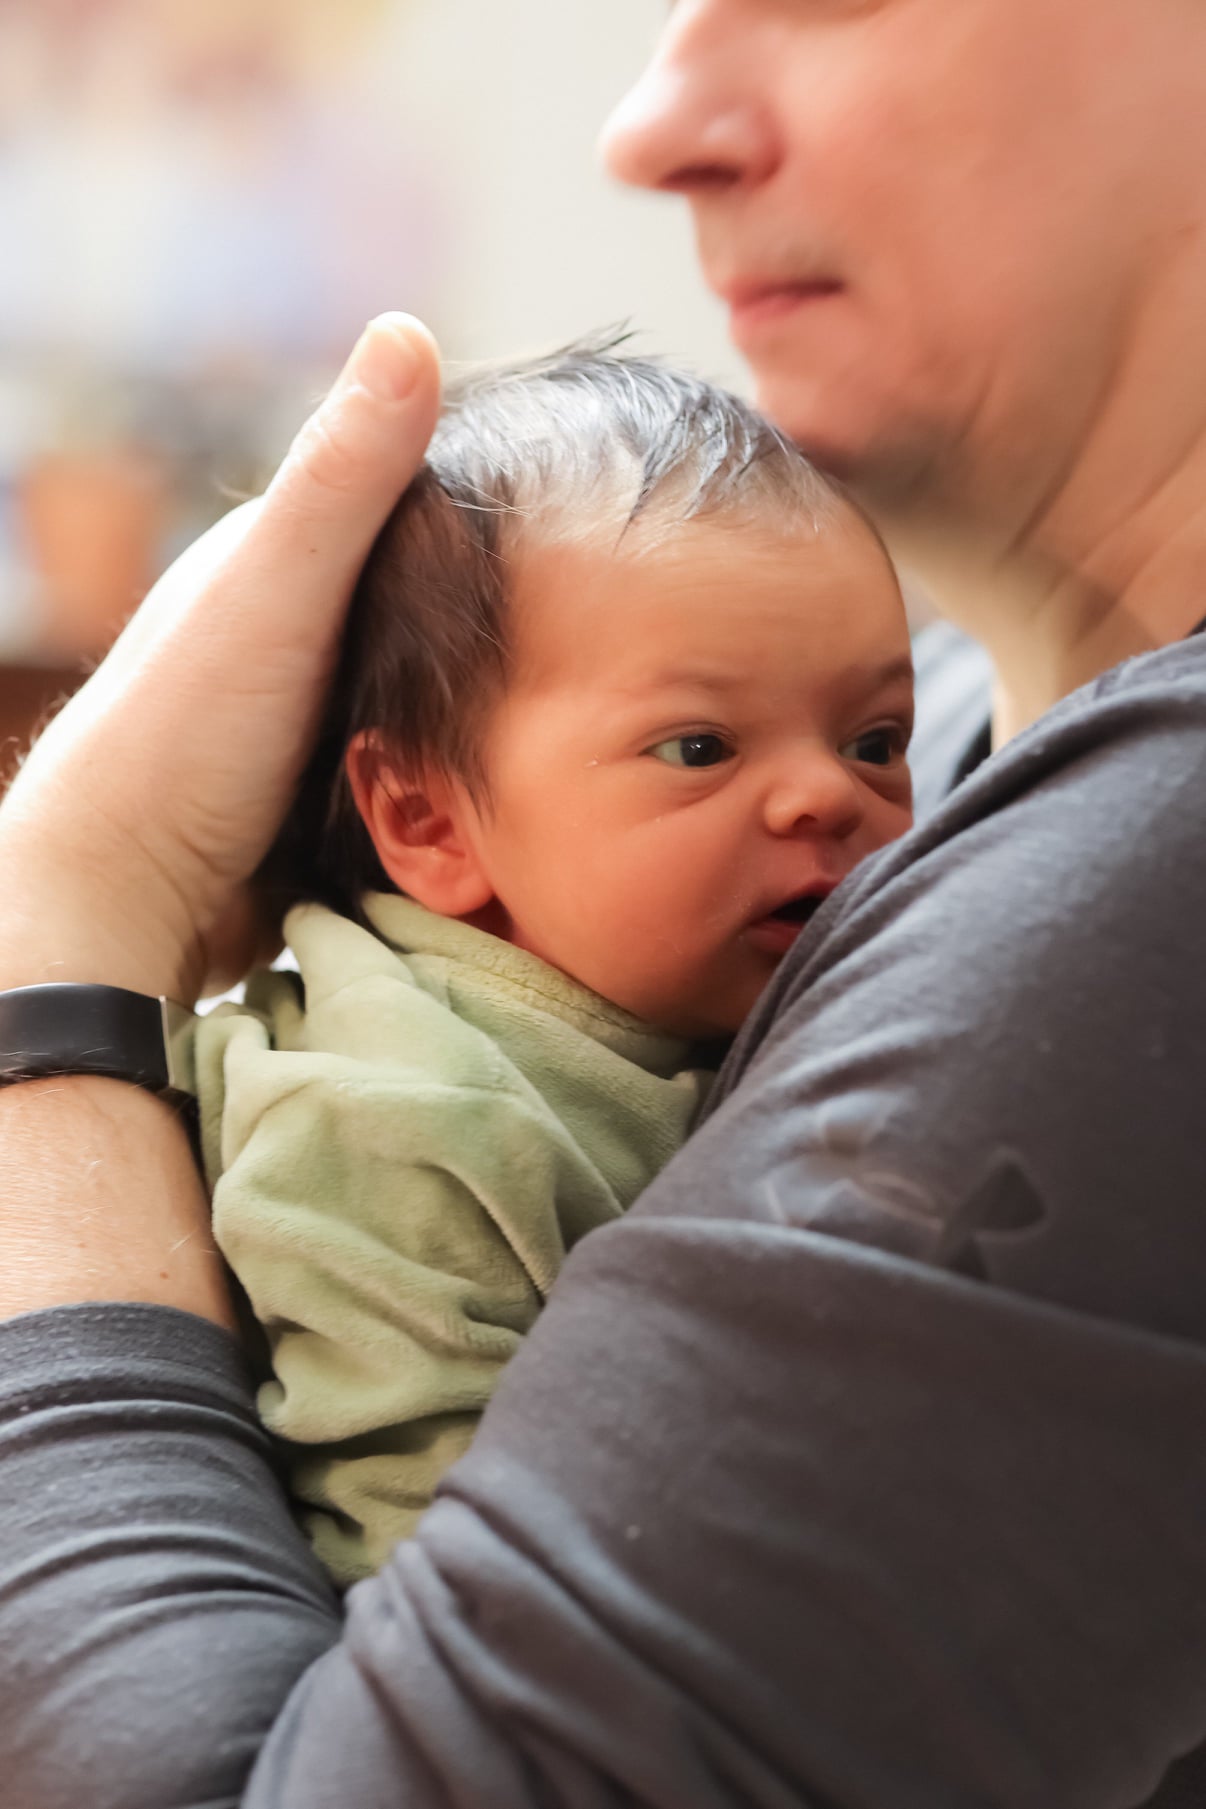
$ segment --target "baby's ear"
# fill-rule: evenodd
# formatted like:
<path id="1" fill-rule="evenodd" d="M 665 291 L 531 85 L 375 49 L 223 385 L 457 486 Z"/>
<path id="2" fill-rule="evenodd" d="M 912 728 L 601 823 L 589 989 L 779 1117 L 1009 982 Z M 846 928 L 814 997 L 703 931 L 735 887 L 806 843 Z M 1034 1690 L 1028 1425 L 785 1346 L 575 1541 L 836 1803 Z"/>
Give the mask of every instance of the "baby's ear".
<path id="1" fill-rule="evenodd" d="M 354 800 L 383 868 L 398 889 L 438 915 L 461 918 L 480 911 L 491 903 L 495 894 L 481 862 L 473 829 L 477 817 L 463 781 L 438 770 L 405 771 L 370 731 L 357 734 L 345 754 L 345 765 Z"/>

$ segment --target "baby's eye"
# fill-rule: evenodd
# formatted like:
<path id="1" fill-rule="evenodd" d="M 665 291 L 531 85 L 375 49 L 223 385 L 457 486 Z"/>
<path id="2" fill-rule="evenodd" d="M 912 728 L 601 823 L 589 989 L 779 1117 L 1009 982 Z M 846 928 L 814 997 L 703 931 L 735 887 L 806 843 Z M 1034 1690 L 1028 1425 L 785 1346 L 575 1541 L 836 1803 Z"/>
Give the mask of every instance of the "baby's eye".
<path id="1" fill-rule="evenodd" d="M 908 737 L 903 727 L 895 724 L 886 724 L 869 729 L 839 749 L 841 757 L 869 765 L 886 766 L 905 756 Z"/>
<path id="2" fill-rule="evenodd" d="M 733 750 L 720 735 L 713 733 L 699 733 L 671 738 L 650 748 L 648 752 L 654 757 L 672 765 L 689 768 L 705 768 L 717 765 L 733 757 Z"/>

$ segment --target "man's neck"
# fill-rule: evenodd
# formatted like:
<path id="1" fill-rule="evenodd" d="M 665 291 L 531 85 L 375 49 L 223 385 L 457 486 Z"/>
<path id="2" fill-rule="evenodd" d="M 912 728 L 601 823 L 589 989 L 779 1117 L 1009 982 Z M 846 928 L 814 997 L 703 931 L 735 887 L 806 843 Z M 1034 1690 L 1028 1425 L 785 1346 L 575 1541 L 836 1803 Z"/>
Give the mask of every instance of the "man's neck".
<path id="1" fill-rule="evenodd" d="M 1113 492 L 1118 506 L 1107 525 L 1094 530 L 1092 516 L 1071 488 L 1014 546 L 987 554 L 973 544 L 956 551 L 950 538 L 919 549 L 913 563 L 939 611 L 985 645 L 995 666 L 993 741 L 999 747 L 1062 698 L 1121 661 L 1184 637 L 1206 616 L 1206 428 L 1162 477 L 1142 485 L 1137 467 Z M 1129 491 L 1131 507 L 1120 507 Z"/>
<path id="2" fill-rule="evenodd" d="M 949 475 L 949 494 L 927 497 L 934 513 L 928 525 L 903 517 L 886 531 L 904 566 L 912 566 L 942 612 L 987 647 L 996 668 L 995 742 L 1005 741 L 1070 693 L 1121 661 L 1181 638 L 1206 615 L 1206 397 L 1200 376 L 1206 369 L 1206 218 L 1195 217 L 1198 230 L 1167 235 L 1163 257 L 1152 260 L 1100 392 L 1076 416 L 1070 407 L 1051 411 L 1043 455 L 1052 477 L 1045 493 L 1002 495 L 996 482 L 1009 466 L 1009 445 L 989 433 L 977 450 L 974 438 L 964 443 Z M 1014 456 L 1015 471 L 1037 475 L 1036 451 Z"/>

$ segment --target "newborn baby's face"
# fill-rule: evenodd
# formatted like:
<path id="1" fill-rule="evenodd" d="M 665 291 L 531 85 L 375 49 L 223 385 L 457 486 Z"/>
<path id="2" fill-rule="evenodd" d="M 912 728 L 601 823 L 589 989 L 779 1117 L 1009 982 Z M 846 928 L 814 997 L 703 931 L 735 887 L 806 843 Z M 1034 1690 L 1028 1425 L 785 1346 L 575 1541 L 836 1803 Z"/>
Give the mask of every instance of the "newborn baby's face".
<path id="1" fill-rule="evenodd" d="M 514 677 L 485 738 L 491 801 L 475 825 L 480 852 L 512 940 L 645 1020 L 692 1037 L 735 1030 L 816 906 L 863 857 L 903 833 L 910 823 L 911 796 L 906 754 L 912 719 L 912 677 L 907 621 L 894 575 L 872 535 L 844 509 L 815 531 L 811 522 L 789 532 L 712 520 L 676 527 L 659 543 L 634 529 L 618 546 L 542 545 L 523 552 L 514 577 Z"/>

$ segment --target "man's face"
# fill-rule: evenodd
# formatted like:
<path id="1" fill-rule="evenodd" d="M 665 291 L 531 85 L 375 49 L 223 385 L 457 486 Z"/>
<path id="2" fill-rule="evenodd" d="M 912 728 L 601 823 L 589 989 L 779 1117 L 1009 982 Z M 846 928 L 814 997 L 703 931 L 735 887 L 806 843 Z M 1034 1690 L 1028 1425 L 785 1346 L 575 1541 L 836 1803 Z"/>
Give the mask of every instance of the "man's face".
<path id="1" fill-rule="evenodd" d="M 684 193 L 693 211 L 706 280 L 729 305 L 732 335 L 756 373 L 759 401 L 815 458 L 853 481 L 886 518 L 923 498 L 929 508 L 989 506 L 1011 531 L 1050 494 L 1073 447 L 1087 435 L 1135 341 L 1165 253 L 1190 229 L 1201 230 L 1201 149 L 1193 137 L 1206 106 L 1206 6 L 1187 0 L 677 0 L 651 67 L 613 118 L 604 143 L 613 171 L 629 182 Z"/>
<path id="2" fill-rule="evenodd" d="M 688 1036 L 736 1029 L 816 905 L 863 857 L 903 833 L 910 823 L 910 787 L 905 755 L 912 715 L 911 661 L 905 612 L 891 567 L 869 530 L 847 509 L 820 523 L 777 529 L 698 521 L 650 542 L 637 526 L 617 550 L 588 543 L 532 546 L 519 557 L 515 580 L 515 671 L 485 739 L 490 803 L 472 811 L 478 858 L 507 920 L 500 933 L 641 1018 Z"/>

